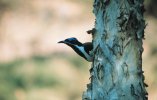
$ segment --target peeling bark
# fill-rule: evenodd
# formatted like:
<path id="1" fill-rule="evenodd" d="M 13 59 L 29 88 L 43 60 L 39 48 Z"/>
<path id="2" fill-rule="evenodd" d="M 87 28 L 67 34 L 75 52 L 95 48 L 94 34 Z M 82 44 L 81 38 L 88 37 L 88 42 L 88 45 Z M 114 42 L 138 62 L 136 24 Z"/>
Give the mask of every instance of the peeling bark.
<path id="1" fill-rule="evenodd" d="M 85 100 L 147 100 L 148 93 L 145 88 L 147 86 L 144 82 L 144 77 L 142 69 L 142 54 L 143 50 L 142 43 L 143 45 L 142 39 L 144 39 L 144 35 L 145 23 L 143 16 L 144 11 L 143 0 L 95 0 L 93 5 L 94 9 L 93 11 L 96 17 L 95 25 L 94 29 L 88 31 L 89 34 L 92 33 L 93 39 L 93 45 L 94 47 L 93 52 L 94 60 L 92 64 L 92 68 L 90 69 L 91 79 L 91 83 L 87 85 L 87 90 L 83 94 L 82 99 Z"/>

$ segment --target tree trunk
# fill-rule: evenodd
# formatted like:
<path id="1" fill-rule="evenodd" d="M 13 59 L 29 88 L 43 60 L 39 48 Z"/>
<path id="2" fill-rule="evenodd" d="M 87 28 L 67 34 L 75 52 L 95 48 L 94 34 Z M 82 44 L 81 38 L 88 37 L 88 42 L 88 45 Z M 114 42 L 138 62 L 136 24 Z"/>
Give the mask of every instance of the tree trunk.
<path id="1" fill-rule="evenodd" d="M 90 69 L 91 79 L 91 83 L 87 85 L 87 90 L 83 94 L 82 99 L 85 100 L 147 100 L 148 93 L 145 88 L 147 86 L 144 82 L 144 77 L 142 69 L 142 54 L 143 50 L 142 43 L 143 45 L 142 39 L 144 38 L 144 34 L 145 22 L 143 18 L 144 7 L 143 4 L 143 0 L 94 0 L 94 9 L 93 11 L 96 17 L 95 26 L 95 31 L 92 31 L 93 39 L 93 45 L 94 47 L 93 52 L 94 60 L 92 64 L 92 68 Z"/>

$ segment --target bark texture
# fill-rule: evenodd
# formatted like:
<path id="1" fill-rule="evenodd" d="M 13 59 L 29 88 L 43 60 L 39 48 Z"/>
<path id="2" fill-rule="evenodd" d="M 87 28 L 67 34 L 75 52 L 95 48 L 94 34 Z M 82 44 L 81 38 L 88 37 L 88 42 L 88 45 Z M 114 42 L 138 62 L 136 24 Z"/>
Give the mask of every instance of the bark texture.
<path id="1" fill-rule="evenodd" d="M 142 69 L 142 54 L 143 50 L 142 43 L 142 39 L 144 38 L 144 34 L 145 22 L 143 18 L 144 7 L 143 4 L 143 0 L 95 0 L 93 5 L 94 9 L 93 11 L 96 17 L 95 26 L 95 31 L 92 31 L 93 39 L 93 45 L 94 47 L 93 52 L 94 60 L 92 64 L 92 68 L 90 69 L 91 79 L 91 83 L 87 85 L 87 90 L 83 94 L 82 99 L 85 100 L 147 100 L 147 96 L 148 94 L 145 88 L 147 86 L 144 82 L 144 77 Z"/>

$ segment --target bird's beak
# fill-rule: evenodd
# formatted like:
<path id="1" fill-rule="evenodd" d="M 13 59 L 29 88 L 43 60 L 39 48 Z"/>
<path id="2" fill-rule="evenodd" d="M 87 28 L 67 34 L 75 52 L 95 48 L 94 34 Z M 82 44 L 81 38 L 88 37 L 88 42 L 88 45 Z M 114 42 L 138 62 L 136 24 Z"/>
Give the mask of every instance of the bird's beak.
<path id="1" fill-rule="evenodd" d="M 60 41 L 57 43 L 66 43 L 64 41 Z"/>
<path id="2" fill-rule="evenodd" d="M 69 45 L 74 45 L 70 43 L 65 41 L 60 41 L 57 43 L 63 43 Z"/>

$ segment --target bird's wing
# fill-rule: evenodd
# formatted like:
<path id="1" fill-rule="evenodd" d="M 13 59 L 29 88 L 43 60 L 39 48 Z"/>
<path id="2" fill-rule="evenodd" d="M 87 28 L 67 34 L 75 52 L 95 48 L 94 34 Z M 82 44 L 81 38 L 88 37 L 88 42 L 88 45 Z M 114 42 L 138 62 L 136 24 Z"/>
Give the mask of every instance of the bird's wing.
<path id="1" fill-rule="evenodd" d="M 93 46 L 91 42 L 87 42 L 83 44 L 84 46 L 85 51 L 89 54 L 89 53 L 93 48 Z"/>

